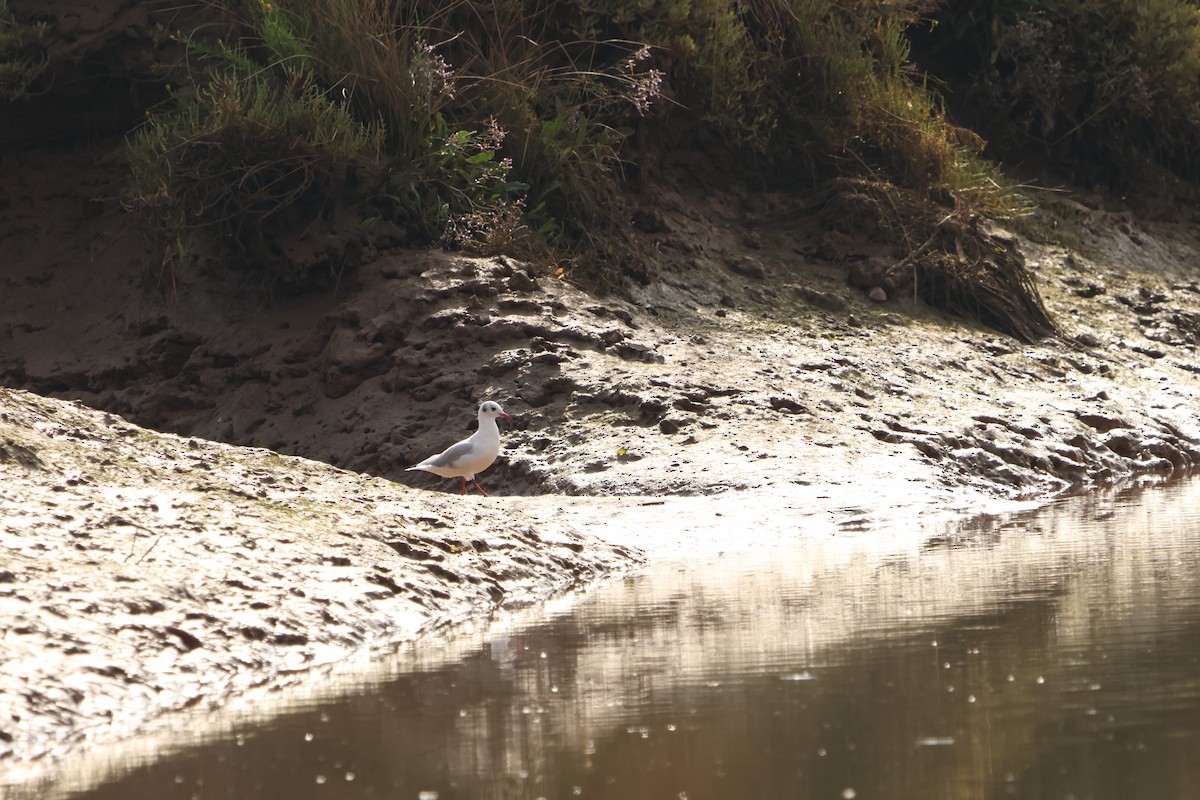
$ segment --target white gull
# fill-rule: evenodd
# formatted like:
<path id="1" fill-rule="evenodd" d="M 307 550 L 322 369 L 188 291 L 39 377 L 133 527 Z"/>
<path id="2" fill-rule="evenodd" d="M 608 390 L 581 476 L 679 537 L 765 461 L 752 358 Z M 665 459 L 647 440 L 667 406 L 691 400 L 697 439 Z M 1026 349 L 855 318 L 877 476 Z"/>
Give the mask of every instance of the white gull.
<path id="1" fill-rule="evenodd" d="M 467 481 L 471 480 L 482 495 L 488 496 L 475 478 L 476 474 L 486 470 L 496 459 L 500 450 L 499 430 L 496 421 L 498 417 L 511 418 L 497 402 L 485 401 L 478 409 L 478 429 L 469 437 L 409 468 L 405 471 L 422 470 L 447 478 L 460 477 L 463 481 L 461 494 L 465 495 Z"/>

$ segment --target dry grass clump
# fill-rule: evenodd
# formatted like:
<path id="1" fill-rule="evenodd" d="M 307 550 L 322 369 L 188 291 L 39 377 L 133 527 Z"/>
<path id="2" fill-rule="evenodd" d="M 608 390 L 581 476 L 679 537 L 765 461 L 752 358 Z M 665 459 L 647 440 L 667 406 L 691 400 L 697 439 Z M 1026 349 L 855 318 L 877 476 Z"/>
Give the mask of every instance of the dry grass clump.
<path id="1" fill-rule="evenodd" d="M 46 23 L 19 19 L 9 7 L 7 0 L 0 0 L 0 100 L 19 100 L 27 97 L 46 68 L 46 57 L 40 46 L 46 30 Z"/>
<path id="2" fill-rule="evenodd" d="M 1041 300 L 1035 282 L 1015 241 L 988 231 L 980 216 L 967 210 L 948 211 L 919 192 L 884 181 L 846 178 L 835 181 L 824 213 L 831 226 L 859 236 L 868 231 L 877 239 L 894 243 L 895 258 L 888 263 L 851 271 L 850 281 L 864 291 L 880 285 L 894 294 L 908 294 L 926 303 L 1029 343 L 1061 333 Z"/>

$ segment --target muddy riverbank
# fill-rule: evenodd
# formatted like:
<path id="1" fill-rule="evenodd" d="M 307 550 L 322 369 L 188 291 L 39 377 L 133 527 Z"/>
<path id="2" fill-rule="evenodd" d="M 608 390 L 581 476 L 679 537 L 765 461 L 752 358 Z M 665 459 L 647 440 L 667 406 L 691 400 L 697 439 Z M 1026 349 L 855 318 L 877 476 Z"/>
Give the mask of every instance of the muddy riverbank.
<path id="1" fill-rule="evenodd" d="M 307 670 L 507 606 L 532 603 L 657 559 L 735 547 L 770 547 L 765 529 L 823 530 L 953 514 L 1146 476 L 1162 479 L 1188 471 L 1200 458 L 1200 245 L 1189 223 L 1151 223 L 1072 200 L 1058 200 L 1022 230 L 1055 229 L 1055 244 L 1016 238 L 1065 336 L 1028 346 L 895 297 L 879 303 L 845 284 L 846 264 L 880 256 L 866 244 L 831 239 L 781 197 L 715 197 L 699 179 L 646 193 L 642 215 L 646 250 L 662 254 L 654 278 L 622 299 L 589 296 L 537 265 L 435 252 L 384 249 L 325 293 L 268 300 L 213 268 L 164 293 L 145 284 L 146 246 L 124 217 L 48 191 L 38 171 L 78 168 L 88 156 L 66 153 L 13 166 L 4 230 L 9 259 L 0 301 L 0 453 L 0 615 L 5 621 L 0 691 L 0 782 L 36 776 L 88 743 L 119 740 L 176 709 L 222 705 L 230 696 L 296 679 Z M 459 497 L 452 482 L 402 469 L 470 431 L 478 400 L 497 399 L 510 413 L 501 461 L 481 478 L 492 497 Z"/>

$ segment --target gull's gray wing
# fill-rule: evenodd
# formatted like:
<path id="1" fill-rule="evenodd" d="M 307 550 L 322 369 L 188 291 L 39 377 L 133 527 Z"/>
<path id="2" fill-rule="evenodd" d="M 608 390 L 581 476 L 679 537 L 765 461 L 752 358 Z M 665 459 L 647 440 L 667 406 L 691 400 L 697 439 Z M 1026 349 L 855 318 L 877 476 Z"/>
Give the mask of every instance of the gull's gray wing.
<path id="1" fill-rule="evenodd" d="M 441 453 L 431 457 L 425 461 L 423 465 L 443 468 L 453 468 L 473 454 L 475 449 L 471 440 L 464 440 L 453 445 Z"/>

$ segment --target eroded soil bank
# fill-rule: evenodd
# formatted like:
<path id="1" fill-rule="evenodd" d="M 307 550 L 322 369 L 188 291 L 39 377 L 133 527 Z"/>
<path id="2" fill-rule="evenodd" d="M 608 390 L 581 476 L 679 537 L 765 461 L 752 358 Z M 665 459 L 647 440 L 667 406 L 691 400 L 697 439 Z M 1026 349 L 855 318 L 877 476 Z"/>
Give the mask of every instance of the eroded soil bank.
<path id="1" fill-rule="evenodd" d="M 882 257 L 869 243 L 830 239 L 786 197 L 718 194 L 699 177 L 647 191 L 637 225 L 648 251 L 660 254 L 654 277 L 625 300 L 590 297 L 534 265 L 433 252 L 382 251 L 327 293 L 274 301 L 218 272 L 188 276 L 171 297 L 145 286 L 146 245 L 120 213 L 47 189 L 46 172 L 71 169 L 86 185 L 90 156 L 67 152 L 10 165 L 0 315 L 0 409 L 0 615 L 5 621 L 0 678 L 0 783 L 43 774 L 60 758 L 91 742 L 119 739 L 174 708 L 220 703 L 237 692 L 504 605 L 530 603 L 652 559 L 770 544 L 770 536 L 926 514 L 964 514 L 989 502 L 1036 498 L 1142 475 L 1179 475 L 1200 460 L 1200 254 L 1193 225 L 1156 223 L 1062 199 L 1037 219 L 1073 247 L 1022 240 L 1020 245 L 1065 336 L 1028 347 L 896 298 L 877 304 L 845 284 L 846 263 Z M 480 479 L 493 497 L 459 497 L 452 483 L 402 469 L 469 432 L 478 400 L 491 398 L 512 414 L 501 461 Z"/>

